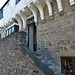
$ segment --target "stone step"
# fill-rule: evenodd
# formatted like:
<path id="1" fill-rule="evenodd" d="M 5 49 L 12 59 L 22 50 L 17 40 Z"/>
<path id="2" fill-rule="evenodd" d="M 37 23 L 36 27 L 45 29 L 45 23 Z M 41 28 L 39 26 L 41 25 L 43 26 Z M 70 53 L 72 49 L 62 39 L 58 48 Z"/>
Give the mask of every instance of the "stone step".
<path id="1" fill-rule="evenodd" d="M 35 56 L 42 56 L 42 54 L 40 53 L 35 53 Z"/>
<path id="2" fill-rule="evenodd" d="M 47 66 L 50 66 L 51 65 L 52 67 L 53 63 L 49 62 L 45 62 L 47 63 L 43 63 Z"/>

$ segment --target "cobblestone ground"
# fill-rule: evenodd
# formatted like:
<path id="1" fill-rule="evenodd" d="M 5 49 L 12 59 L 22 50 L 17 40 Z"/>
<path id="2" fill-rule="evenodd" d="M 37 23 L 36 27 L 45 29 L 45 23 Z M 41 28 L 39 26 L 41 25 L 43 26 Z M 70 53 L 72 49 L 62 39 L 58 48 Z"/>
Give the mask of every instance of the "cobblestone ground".
<path id="1" fill-rule="evenodd" d="M 0 75 L 44 75 L 44 73 L 38 68 L 36 66 L 32 60 L 27 56 L 29 55 L 25 55 L 19 50 L 0 50 Z"/>

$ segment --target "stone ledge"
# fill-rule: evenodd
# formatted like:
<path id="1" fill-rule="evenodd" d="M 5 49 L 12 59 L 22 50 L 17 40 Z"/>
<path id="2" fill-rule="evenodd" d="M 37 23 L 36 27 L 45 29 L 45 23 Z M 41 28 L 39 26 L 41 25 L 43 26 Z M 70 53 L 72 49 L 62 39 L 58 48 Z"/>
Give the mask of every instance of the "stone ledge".
<path id="1" fill-rule="evenodd" d="M 62 52 L 58 53 L 58 56 L 61 57 L 75 57 L 75 52 Z"/>

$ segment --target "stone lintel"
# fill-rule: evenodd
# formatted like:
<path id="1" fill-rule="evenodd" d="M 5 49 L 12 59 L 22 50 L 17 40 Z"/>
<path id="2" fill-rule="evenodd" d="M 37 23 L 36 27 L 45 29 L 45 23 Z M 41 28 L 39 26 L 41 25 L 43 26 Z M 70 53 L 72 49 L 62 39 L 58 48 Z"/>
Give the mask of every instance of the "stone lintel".
<path id="1" fill-rule="evenodd" d="M 75 52 L 62 52 L 58 53 L 58 56 L 61 57 L 75 57 Z"/>

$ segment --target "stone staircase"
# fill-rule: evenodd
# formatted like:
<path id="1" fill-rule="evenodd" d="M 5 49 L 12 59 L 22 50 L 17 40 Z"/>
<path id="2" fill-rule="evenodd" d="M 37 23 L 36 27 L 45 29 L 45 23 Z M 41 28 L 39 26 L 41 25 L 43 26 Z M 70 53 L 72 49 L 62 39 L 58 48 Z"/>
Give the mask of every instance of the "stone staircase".
<path id="1" fill-rule="evenodd" d="M 47 75 L 55 75 L 53 71 L 47 66 L 50 65 L 50 63 L 48 64 L 49 63 L 45 62 L 45 58 L 39 53 L 37 52 L 33 52 L 28 48 L 24 46 L 26 45 L 20 45 L 21 49 L 21 50 L 24 54 L 28 54 L 28 55 L 31 59 L 36 65 L 38 67 Z"/>
<path id="2" fill-rule="evenodd" d="M 56 67 L 56 64 L 53 57 L 51 53 L 47 53 L 43 51 L 42 52 L 39 50 L 35 53 L 35 57 L 37 57 L 41 62 L 42 63 L 50 69 L 55 72 L 56 72 L 55 75 L 62 75 L 64 74 L 57 73 L 57 69 L 58 70 L 60 69 Z"/>
<path id="3" fill-rule="evenodd" d="M 58 68 L 55 68 L 54 58 L 49 54 L 50 55 L 43 53 L 45 52 L 41 52 L 40 54 L 39 50 L 35 55 L 41 62 L 49 68 L 53 70 L 54 71 L 58 70 L 56 69 Z M 53 67 L 54 67 L 54 68 L 53 69 Z"/>
<path id="4" fill-rule="evenodd" d="M 23 42 L 23 41 L 19 41 L 19 45 L 21 50 L 24 54 L 27 54 L 31 59 L 33 62 L 35 62 L 36 66 L 38 66 L 46 75 L 55 75 L 56 74 L 55 72 L 58 70 L 59 71 L 59 68 L 56 67 L 57 64 L 55 63 L 56 62 L 52 54 L 50 51 L 47 51 L 47 50 L 37 50 L 37 52 L 32 52 L 32 50 L 30 50 L 28 47 L 26 47 L 26 42 Z M 25 35 L 27 34 L 25 32 L 20 32 L 20 35 L 19 36 L 21 37 L 19 38 L 20 40 L 25 40 L 26 41 L 25 38 L 26 36 Z M 60 74 L 57 74 L 60 75 Z M 55 73 L 55 74 L 54 74 Z M 61 74 L 62 75 L 62 74 Z"/>

